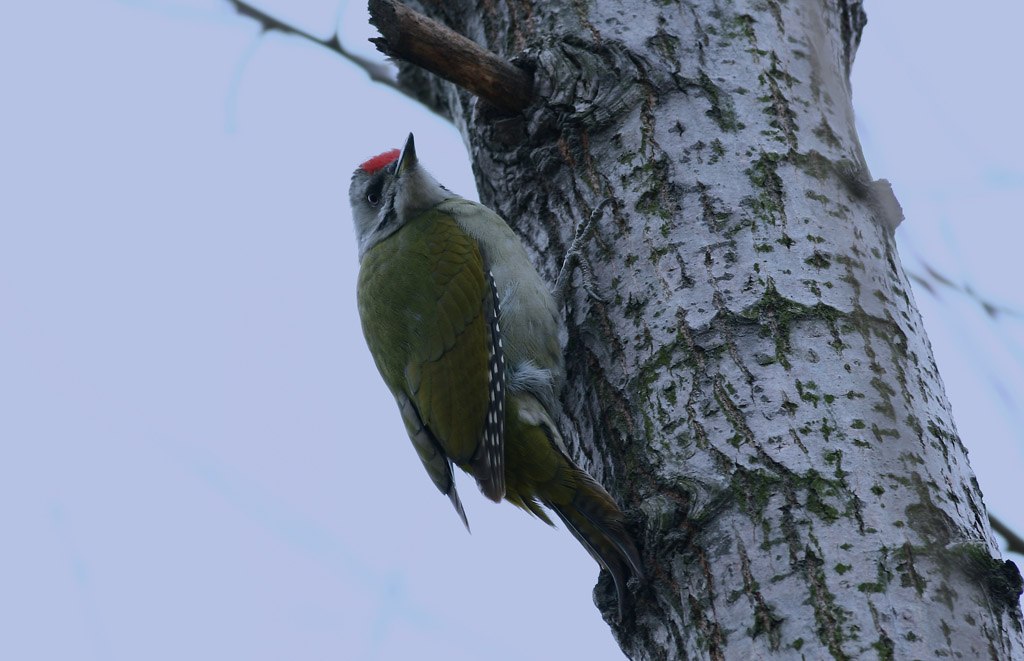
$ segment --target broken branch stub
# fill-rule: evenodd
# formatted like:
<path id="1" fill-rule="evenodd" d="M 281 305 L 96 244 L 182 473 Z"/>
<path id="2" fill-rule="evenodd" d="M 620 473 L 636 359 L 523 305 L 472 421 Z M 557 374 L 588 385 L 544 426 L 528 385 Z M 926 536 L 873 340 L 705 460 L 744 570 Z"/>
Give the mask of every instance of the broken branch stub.
<path id="1" fill-rule="evenodd" d="M 369 40 L 385 55 L 403 60 L 427 70 L 469 91 L 495 107 L 512 112 L 521 112 L 532 101 L 532 77 L 528 73 L 485 49 L 446 26 L 424 16 L 392 0 L 369 0 L 370 22 L 383 36 Z"/>

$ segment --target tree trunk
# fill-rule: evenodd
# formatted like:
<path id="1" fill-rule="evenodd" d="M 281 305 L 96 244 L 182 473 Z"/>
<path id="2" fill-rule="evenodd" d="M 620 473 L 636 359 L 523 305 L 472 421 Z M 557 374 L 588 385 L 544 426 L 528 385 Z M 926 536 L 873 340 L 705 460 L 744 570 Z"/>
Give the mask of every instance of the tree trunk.
<path id="1" fill-rule="evenodd" d="M 544 272 L 553 276 L 574 229 L 606 195 L 615 197 L 587 248 L 601 301 L 574 291 L 569 312 L 567 408 L 579 435 L 577 458 L 623 505 L 642 549 L 647 573 L 618 624 L 610 581 L 603 576 L 595 596 L 626 654 L 634 659 L 713 658 L 1007 658 L 1024 656 L 1017 568 L 999 559 L 977 483 L 968 465 L 892 235 L 901 213 L 886 182 L 871 182 L 855 132 L 848 74 L 866 18 L 857 0 L 733 2 L 719 0 L 472 3 L 462 0 L 418 7 L 484 46 L 533 70 L 538 101 L 522 115 L 505 116 L 439 79 L 406 65 L 400 80 L 451 114 L 469 142 L 482 201 L 500 212 L 522 236 Z"/>

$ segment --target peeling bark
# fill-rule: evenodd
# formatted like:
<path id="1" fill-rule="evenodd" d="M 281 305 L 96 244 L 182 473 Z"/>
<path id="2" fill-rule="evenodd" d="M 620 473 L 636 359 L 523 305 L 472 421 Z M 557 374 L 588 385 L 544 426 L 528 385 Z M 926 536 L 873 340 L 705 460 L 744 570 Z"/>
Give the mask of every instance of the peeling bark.
<path id="1" fill-rule="evenodd" d="M 1023 656 L 1019 572 L 1000 557 L 891 234 L 901 215 L 889 186 L 870 178 L 854 127 L 849 74 L 865 18 L 860 2 L 811 0 L 503 3 L 462 1 L 414 5 L 492 51 L 532 69 L 537 100 L 524 114 L 506 115 L 433 77 L 405 66 L 399 78 L 448 110 L 469 143 L 482 201 L 508 218 L 551 279 L 575 228 L 605 196 L 615 196 L 587 251 L 602 300 L 571 295 L 566 403 L 578 431 L 577 459 L 621 502 L 641 544 L 649 579 L 635 588 L 636 604 L 618 624 L 611 581 L 602 576 L 594 595 L 623 649 L 632 659 L 723 658 L 1010 658 Z"/>

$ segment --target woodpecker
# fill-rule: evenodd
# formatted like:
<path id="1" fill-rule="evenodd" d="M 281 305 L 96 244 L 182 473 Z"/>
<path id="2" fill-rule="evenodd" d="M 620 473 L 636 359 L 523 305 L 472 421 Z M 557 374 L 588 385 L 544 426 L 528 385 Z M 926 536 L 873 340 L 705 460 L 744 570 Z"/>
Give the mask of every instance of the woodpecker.
<path id="1" fill-rule="evenodd" d="M 410 439 L 435 486 L 448 497 L 468 530 L 469 525 L 453 479 L 452 463 L 474 477 L 483 495 L 498 503 L 503 498 L 552 525 L 544 506 L 554 512 L 597 562 L 611 574 L 617 592 L 620 620 L 627 575 L 642 576 L 641 561 L 618 506 L 604 488 L 570 459 L 556 422 L 565 370 L 560 341 L 561 315 L 554 297 L 530 261 L 520 241 L 503 219 L 485 206 L 461 198 L 437 182 L 419 163 L 412 133 L 402 150 L 387 151 L 362 163 L 353 174 L 350 194 L 360 265 L 356 297 L 364 335 L 378 369 L 396 401 Z"/>

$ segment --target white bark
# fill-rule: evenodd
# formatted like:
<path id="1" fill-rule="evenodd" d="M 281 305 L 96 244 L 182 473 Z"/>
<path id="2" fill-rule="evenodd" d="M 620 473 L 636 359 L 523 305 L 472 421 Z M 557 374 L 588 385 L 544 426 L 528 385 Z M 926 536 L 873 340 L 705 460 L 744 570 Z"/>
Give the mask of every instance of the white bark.
<path id="1" fill-rule="evenodd" d="M 887 183 L 870 181 L 855 132 L 848 76 L 864 19 L 859 2 L 800 0 L 650 2 L 595 0 L 588 3 L 452 3 L 420 7 L 488 48 L 533 66 L 541 101 L 522 116 L 501 116 L 435 79 L 406 69 L 402 79 L 448 107 L 470 144 L 482 199 L 509 219 L 552 275 L 576 224 L 606 195 L 616 196 L 614 213 L 606 213 L 588 252 L 603 302 L 576 293 L 570 319 L 568 405 L 580 433 L 579 459 L 616 496 L 634 525 L 649 573 L 623 623 L 611 625 L 630 658 L 1008 658 L 1024 655 L 1019 606 L 1020 574 L 999 554 L 891 234 L 900 214 Z M 606 617 L 615 611 L 610 582 L 603 578 L 596 595 Z"/>

